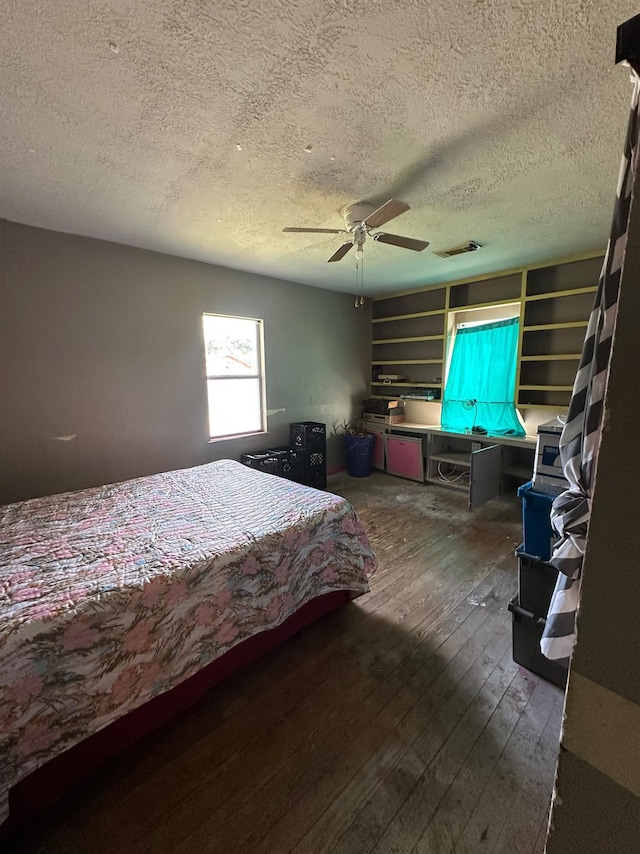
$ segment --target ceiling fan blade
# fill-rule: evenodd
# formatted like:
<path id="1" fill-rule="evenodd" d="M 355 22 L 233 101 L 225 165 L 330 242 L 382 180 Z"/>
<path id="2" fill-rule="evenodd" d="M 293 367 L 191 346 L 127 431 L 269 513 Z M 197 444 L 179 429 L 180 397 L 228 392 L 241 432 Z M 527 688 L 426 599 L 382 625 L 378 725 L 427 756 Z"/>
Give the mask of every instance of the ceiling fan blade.
<path id="1" fill-rule="evenodd" d="M 378 234 L 372 235 L 375 240 L 381 242 L 416 251 L 423 251 L 429 244 L 429 242 L 393 234 L 379 233 Z"/>
<path id="2" fill-rule="evenodd" d="M 391 199 L 377 209 L 364 220 L 364 225 L 370 228 L 377 228 L 405 212 L 410 210 L 410 206 L 402 201 Z"/>
<path id="3" fill-rule="evenodd" d="M 337 229 L 315 228 L 293 227 L 286 227 L 282 229 L 283 232 L 306 233 L 317 233 L 334 234 L 347 233 L 345 229 Z"/>
<path id="4" fill-rule="evenodd" d="M 353 246 L 353 242 L 347 242 L 342 245 L 328 260 L 328 262 L 333 262 L 341 260 Z"/>

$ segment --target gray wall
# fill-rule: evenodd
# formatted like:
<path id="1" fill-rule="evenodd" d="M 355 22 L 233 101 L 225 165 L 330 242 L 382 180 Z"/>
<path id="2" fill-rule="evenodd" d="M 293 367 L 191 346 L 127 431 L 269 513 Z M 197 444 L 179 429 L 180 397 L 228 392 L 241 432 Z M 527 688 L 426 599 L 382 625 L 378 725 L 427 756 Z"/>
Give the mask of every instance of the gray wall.
<path id="1" fill-rule="evenodd" d="M 551 828 L 546 849 L 549 854 L 576 852 L 583 854 L 633 854 L 640 851 L 640 551 L 638 537 L 640 474 L 640 453 L 636 445 L 640 420 L 640 342 L 637 331 L 640 314 L 640 173 L 636 177 L 606 401 L 605 427 L 601 439 L 586 555 L 583 568 L 580 610 L 577 625 L 577 639 L 571 666 Z"/>
<path id="2" fill-rule="evenodd" d="M 202 463 L 288 442 L 289 421 L 314 420 L 331 423 L 351 416 L 368 391 L 370 356 L 370 307 L 357 311 L 349 295 L 308 287 L 106 242 L 0 221 L 0 503 L 89 486 Z M 203 311 L 264 318 L 267 408 L 287 410 L 269 417 L 269 435 L 209 444 L 201 317 Z M 343 465 L 342 441 L 330 436 L 328 467 Z M 52 438 L 76 433 L 70 442 Z"/>

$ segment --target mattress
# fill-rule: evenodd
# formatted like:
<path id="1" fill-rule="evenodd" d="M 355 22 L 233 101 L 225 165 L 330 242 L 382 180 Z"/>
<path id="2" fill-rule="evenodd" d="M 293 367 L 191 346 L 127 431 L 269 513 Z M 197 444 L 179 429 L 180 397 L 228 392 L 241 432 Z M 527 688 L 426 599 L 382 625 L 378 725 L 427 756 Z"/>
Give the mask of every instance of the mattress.
<path id="1" fill-rule="evenodd" d="M 278 625 L 308 601 L 332 591 L 349 590 L 354 596 L 365 593 L 377 560 L 354 508 L 344 499 L 225 460 L 202 466 L 0 507 L 0 823 L 7 817 L 7 794 L 12 785 L 42 764 L 157 695 L 174 687 L 239 643 L 260 632 Z"/>

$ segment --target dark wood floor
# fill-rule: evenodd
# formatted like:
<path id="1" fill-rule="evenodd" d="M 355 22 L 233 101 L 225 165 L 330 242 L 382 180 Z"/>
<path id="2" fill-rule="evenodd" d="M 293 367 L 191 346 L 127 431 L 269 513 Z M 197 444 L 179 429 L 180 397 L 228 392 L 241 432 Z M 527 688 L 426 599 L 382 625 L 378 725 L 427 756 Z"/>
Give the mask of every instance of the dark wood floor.
<path id="1" fill-rule="evenodd" d="M 460 493 L 376 474 L 363 480 L 339 476 L 329 488 L 351 500 L 366 525 L 381 562 L 369 594 L 310 627 L 212 692 L 196 707 L 114 761 L 34 826 L 2 842 L 7 852 L 70 852 L 262 854 L 351 854 L 403 852 L 533 854 L 543 852 L 562 712 L 563 692 L 515 665 L 511 657 L 511 624 L 507 604 L 516 587 L 515 548 L 519 541 L 519 505 L 496 500 L 470 514 Z"/>

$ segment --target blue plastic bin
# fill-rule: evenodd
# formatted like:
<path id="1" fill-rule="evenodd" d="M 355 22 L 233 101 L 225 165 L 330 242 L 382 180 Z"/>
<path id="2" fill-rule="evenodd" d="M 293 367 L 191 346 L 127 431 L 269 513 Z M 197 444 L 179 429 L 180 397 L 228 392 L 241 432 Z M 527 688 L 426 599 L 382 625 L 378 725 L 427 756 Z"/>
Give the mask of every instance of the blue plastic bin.
<path id="1" fill-rule="evenodd" d="M 550 514 L 554 496 L 534 491 L 532 481 L 530 481 L 518 488 L 518 495 L 522 500 L 523 522 L 523 551 L 530 555 L 538 557 L 543 561 L 547 561 L 551 557 L 552 545 L 557 536 L 551 527 Z"/>
<path id="2" fill-rule="evenodd" d="M 354 477 L 367 477 L 372 473 L 373 463 L 373 457 L 375 436 L 371 434 L 364 436 L 358 436 L 345 434 L 345 441 L 347 461 L 347 468 L 349 476 Z"/>

